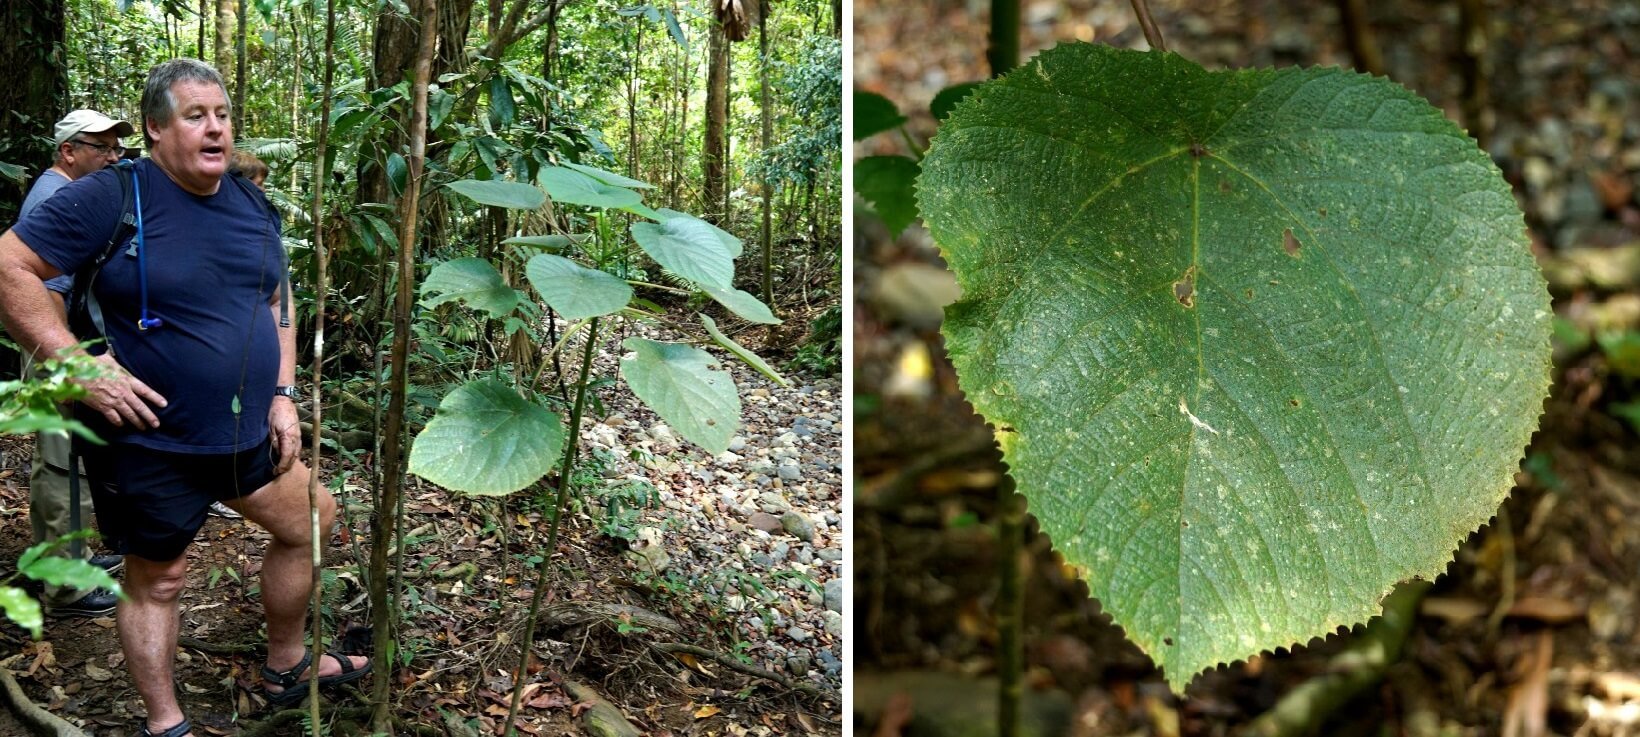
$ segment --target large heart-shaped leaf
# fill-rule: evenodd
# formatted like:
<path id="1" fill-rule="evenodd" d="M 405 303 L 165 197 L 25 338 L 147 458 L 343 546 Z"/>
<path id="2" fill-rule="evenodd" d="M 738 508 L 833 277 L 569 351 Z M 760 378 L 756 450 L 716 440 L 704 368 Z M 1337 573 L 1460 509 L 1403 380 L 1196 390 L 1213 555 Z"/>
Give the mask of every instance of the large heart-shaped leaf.
<path id="1" fill-rule="evenodd" d="M 636 222 L 631 226 L 631 233 L 641 248 L 660 265 L 681 277 L 702 285 L 728 289 L 732 288 L 733 268 L 733 257 L 713 226 L 695 217 L 680 214 L 658 223 Z"/>
<path id="2" fill-rule="evenodd" d="M 546 166 L 541 168 L 537 180 L 555 202 L 581 205 L 597 208 L 620 208 L 641 205 L 641 195 L 630 189 L 606 183 L 581 172 L 558 166 Z"/>
<path id="3" fill-rule="evenodd" d="M 451 301 L 463 302 L 475 309 L 483 310 L 494 317 L 503 317 L 517 306 L 519 299 L 518 291 L 508 285 L 494 266 L 484 259 L 470 257 L 451 260 L 435 266 L 421 285 L 422 304 L 431 307 Z"/>
<path id="4" fill-rule="evenodd" d="M 715 300 L 729 309 L 737 315 L 749 321 L 766 324 L 779 324 L 783 322 L 773 314 L 769 307 L 756 297 L 742 290 L 730 288 L 724 289 L 704 285 L 701 289 Z"/>
<path id="5" fill-rule="evenodd" d="M 482 205 L 515 209 L 532 210 L 540 207 L 546 200 L 540 189 L 530 184 L 500 180 L 469 180 L 450 182 L 446 187 Z"/>
<path id="6" fill-rule="evenodd" d="M 560 416 L 529 401 L 508 385 L 489 379 L 475 380 L 454 390 L 443 399 L 435 415 L 416 438 L 409 459 L 409 471 L 447 489 L 478 495 L 505 495 L 532 485 L 555 466 L 563 449 L 565 433 Z"/>
<path id="7" fill-rule="evenodd" d="M 654 185 L 619 174 L 595 167 L 571 162 L 562 162 L 562 166 L 578 171 L 606 184 L 635 189 L 653 189 Z"/>
<path id="8" fill-rule="evenodd" d="M 638 338 L 627 338 L 622 345 L 634 355 L 621 359 L 622 374 L 635 394 L 684 437 L 715 454 L 725 452 L 739 424 L 740 401 L 731 376 L 714 357 L 700 349 L 678 343 L 664 343 Z"/>
<path id="9" fill-rule="evenodd" d="M 536 290 L 550 306 L 566 319 L 575 320 L 610 314 L 624 308 L 632 297 L 632 289 L 625 281 L 605 272 L 584 267 L 566 258 L 550 254 L 540 254 L 531 258 L 526 266 L 526 275 Z"/>
<path id="10" fill-rule="evenodd" d="M 699 220 L 711 228 L 725 247 L 730 253 L 732 257 L 737 258 L 743 254 L 743 246 L 740 239 L 717 226 L 703 220 Z M 655 212 L 661 217 L 655 217 L 656 220 L 664 220 L 676 217 L 686 217 L 698 220 L 694 215 L 666 208 L 661 208 Z"/>
<path id="11" fill-rule="evenodd" d="M 1179 688 L 1205 668 L 1326 634 L 1374 615 L 1390 586 L 1406 578 L 1439 576 L 1458 541 L 1489 518 L 1507 493 L 1549 384 L 1549 303 L 1510 190 L 1486 154 L 1428 103 L 1393 82 L 1337 69 L 1283 69 L 1211 73 L 1175 55 L 1067 44 L 973 93 L 945 120 L 918 181 L 921 211 L 964 293 L 947 311 L 944 332 L 966 396 L 995 427 L 1010 470 L 1060 552 L 1084 573 L 1092 593 Z"/>

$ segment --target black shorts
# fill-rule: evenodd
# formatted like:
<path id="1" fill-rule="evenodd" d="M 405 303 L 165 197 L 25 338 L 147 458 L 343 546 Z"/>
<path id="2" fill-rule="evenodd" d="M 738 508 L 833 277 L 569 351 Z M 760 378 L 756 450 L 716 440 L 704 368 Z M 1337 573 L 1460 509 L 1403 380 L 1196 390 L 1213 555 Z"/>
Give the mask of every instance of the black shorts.
<path id="1" fill-rule="evenodd" d="M 112 551 L 160 562 L 173 560 L 183 554 L 203 525 L 210 503 L 241 498 L 269 484 L 275 477 L 270 440 L 265 440 L 253 449 L 229 454 L 187 454 L 154 450 L 135 445 L 115 443 L 97 447 L 76 438 L 75 447 L 84 460 L 100 532 Z"/>

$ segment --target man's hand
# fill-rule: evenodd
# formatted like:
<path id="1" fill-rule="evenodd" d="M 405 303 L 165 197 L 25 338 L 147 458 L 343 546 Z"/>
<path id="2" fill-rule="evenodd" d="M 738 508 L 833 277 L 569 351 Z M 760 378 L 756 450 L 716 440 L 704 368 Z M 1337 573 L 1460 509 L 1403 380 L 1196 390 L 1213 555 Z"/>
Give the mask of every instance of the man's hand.
<path id="1" fill-rule="evenodd" d="M 162 408 L 168 405 L 167 400 L 121 367 L 112 355 L 106 353 L 95 358 L 104 367 L 105 375 L 82 383 L 88 394 L 79 401 L 100 413 L 115 427 L 131 426 L 139 431 L 159 427 L 159 421 L 149 405 Z"/>
<path id="2" fill-rule="evenodd" d="M 275 474 L 283 474 L 291 468 L 300 451 L 299 417 L 294 401 L 285 396 L 274 396 L 269 412 L 270 439 L 275 455 Z"/>

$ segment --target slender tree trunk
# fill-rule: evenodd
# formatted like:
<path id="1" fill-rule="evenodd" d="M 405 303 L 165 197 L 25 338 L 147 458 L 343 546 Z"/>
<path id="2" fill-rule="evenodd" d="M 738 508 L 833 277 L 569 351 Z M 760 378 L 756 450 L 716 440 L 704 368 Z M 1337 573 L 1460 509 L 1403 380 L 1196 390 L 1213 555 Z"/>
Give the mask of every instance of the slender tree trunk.
<path id="1" fill-rule="evenodd" d="M 324 188 L 327 177 L 315 177 L 310 217 L 313 227 L 312 239 L 317 262 L 316 311 L 314 322 L 313 364 L 311 372 L 313 437 L 307 493 L 310 507 L 311 557 L 312 564 L 311 633 L 312 663 L 319 664 L 324 650 L 322 604 L 323 600 L 322 551 L 327 537 L 321 529 L 317 499 L 320 477 L 322 450 L 321 436 L 323 404 L 322 380 L 324 361 L 324 337 L 326 298 L 328 289 L 327 253 L 324 240 L 325 228 Z M 327 141 L 333 86 L 335 32 L 335 0 L 327 0 L 324 77 L 318 135 L 315 139 L 315 171 L 326 170 Z M 322 723 L 320 713 L 319 678 L 309 678 L 310 727 L 313 737 L 319 737 Z M 243 0 L 241 4 L 239 48 L 241 100 L 243 96 L 244 35 Z M 284 305 L 287 314 L 294 311 L 290 305 Z"/>
<path id="2" fill-rule="evenodd" d="M 199 60 L 206 61 L 205 41 L 206 35 L 206 22 L 208 10 L 206 0 L 198 0 L 198 33 L 196 47 L 196 55 Z"/>
<path id="3" fill-rule="evenodd" d="M 761 146 L 765 166 L 760 167 L 762 190 L 762 206 L 761 239 L 763 255 L 762 274 L 762 294 L 764 303 L 773 310 L 774 304 L 772 293 L 772 203 L 774 192 L 767 165 L 767 156 L 772 144 L 772 114 L 769 91 L 769 51 L 766 19 L 772 9 L 766 1 L 763 10 L 759 15 Z"/>
<path id="4" fill-rule="evenodd" d="M 246 36 L 247 32 L 246 9 L 246 0 L 238 0 L 237 17 L 237 28 L 235 50 L 236 70 L 235 75 L 236 89 L 233 107 L 235 116 L 234 129 L 238 137 L 242 139 L 247 135 L 244 110 L 247 106 L 246 85 L 247 62 L 246 58 Z M 327 24 L 333 23 L 333 18 L 327 18 Z"/>
<path id="5" fill-rule="evenodd" d="M 1374 75 L 1382 76 L 1386 74 L 1383 59 L 1368 19 L 1364 0 L 1338 0 L 1338 7 L 1346 39 L 1350 48 L 1355 68 L 1359 71 Z"/>
<path id="6" fill-rule="evenodd" d="M 290 91 L 290 123 L 291 137 L 297 140 L 300 136 L 300 96 L 302 85 L 302 55 L 300 26 L 293 13 L 290 19 L 294 55 L 293 72 Z M 290 192 L 300 192 L 300 180 L 299 167 L 291 166 Z"/>
<path id="7" fill-rule="evenodd" d="M 721 159 L 723 174 L 722 196 L 722 227 L 729 227 L 731 220 L 731 193 L 733 189 L 732 146 L 732 139 L 734 131 L 732 86 L 733 74 L 733 40 L 727 46 L 724 63 L 724 118 Z"/>
<path id="8" fill-rule="evenodd" d="M 1460 0 L 1460 68 L 1463 80 L 1463 92 L 1461 104 L 1464 125 L 1483 151 L 1488 151 L 1494 119 L 1489 92 L 1489 81 L 1491 76 L 1490 37 L 1488 30 L 1488 16 L 1485 0 Z"/>
<path id="9" fill-rule="evenodd" d="M 713 23 L 710 32 L 709 61 L 706 108 L 706 128 L 702 151 L 703 169 L 703 214 L 709 221 L 720 225 L 725 223 L 721 206 L 725 196 L 723 156 L 727 107 L 729 43 L 720 24 Z"/>
<path id="10" fill-rule="evenodd" d="M 415 63 L 411 120 L 408 182 L 401 202 L 397 290 L 393 321 L 390 390 L 383 454 L 385 481 L 375 506 L 369 581 L 373 620 L 373 661 L 380 669 L 372 684 L 372 731 L 392 734 L 389 692 L 396 683 L 394 663 L 395 659 L 396 602 L 387 601 L 387 552 L 392 543 L 397 520 L 395 514 L 402 491 L 404 450 L 403 433 L 406 396 L 410 313 L 414 300 L 415 262 L 419 198 L 425 161 L 428 87 L 438 33 L 424 33 Z M 437 0 L 424 0 L 422 24 L 431 29 L 437 21 Z"/>
<path id="11" fill-rule="evenodd" d="M 637 100 L 639 81 L 639 68 L 642 52 L 641 48 L 645 19 L 640 15 L 633 18 L 635 25 L 630 60 L 630 70 L 627 88 L 629 137 L 628 146 L 628 176 L 637 180 L 640 163 L 638 120 L 637 113 Z"/>
<path id="12" fill-rule="evenodd" d="M 234 25 L 234 0 L 216 0 L 216 23 L 212 63 L 228 82 L 228 89 L 233 89 L 233 67 L 226 62 L 231 61 L 231 52 Z"/>

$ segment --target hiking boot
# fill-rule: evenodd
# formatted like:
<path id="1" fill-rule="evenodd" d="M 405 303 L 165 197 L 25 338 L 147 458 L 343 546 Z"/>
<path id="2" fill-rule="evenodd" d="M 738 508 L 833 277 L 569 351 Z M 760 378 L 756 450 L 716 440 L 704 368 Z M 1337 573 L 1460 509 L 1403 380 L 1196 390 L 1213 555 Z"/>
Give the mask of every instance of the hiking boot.
<path id="1" fill-rule="evenodd" d="M 106 554 L 99 554 L 91 557 L 88 562 L 97 567 L 112 575 L 123 569 L 124 561 L 124 555 Z"/>
<path id="2" fill-rule="evenodd" d="M 119 598 L 107 589 L 97 588 L 78 600 L 65 605 L 55 606 L 50 607 L 49 611 L 52 617 L 97 617 L 114 613 Z"/>
<path id="3" fill-rule="evenodd" d="M 244 516 L 219 501 L 213 501 L 208 510 L 208 515 L 228 519 L 240 519 Z"/>

